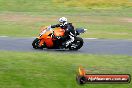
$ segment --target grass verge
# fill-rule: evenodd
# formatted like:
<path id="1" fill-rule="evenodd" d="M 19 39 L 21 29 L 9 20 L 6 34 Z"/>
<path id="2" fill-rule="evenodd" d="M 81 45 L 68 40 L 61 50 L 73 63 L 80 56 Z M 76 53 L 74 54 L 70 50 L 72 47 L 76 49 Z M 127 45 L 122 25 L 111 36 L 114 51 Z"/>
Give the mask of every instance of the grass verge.
<path id="1" fill-rule="evenodd" d="M 120 56 L 114 55 L 116 56 L 105 55 L 99 56 L 101 55 L 74 54 L 66 53 L 68 54 L 60 53 L 55 53 L 49 52 L 51 53 L 45 52 L 16 52 L 0 51 L 0 80 L 1 78 L 0 84 L 0 88 L 54 88 L 81 88 L 107 88 L 131 88 L 132 86 L 131 84 L 92 84 L 81 86 L 77 84 L 76 83 L 75 79 L 76 75 L 76 72 L 79 66 L 81 65 L 89 70 L 88 73 L 116 73 L 114 74 L 121 73 L 127 73 L 132 75 L 132 64 L 131 66 L 132 61 L 132 57 L 130 56 Z"/>

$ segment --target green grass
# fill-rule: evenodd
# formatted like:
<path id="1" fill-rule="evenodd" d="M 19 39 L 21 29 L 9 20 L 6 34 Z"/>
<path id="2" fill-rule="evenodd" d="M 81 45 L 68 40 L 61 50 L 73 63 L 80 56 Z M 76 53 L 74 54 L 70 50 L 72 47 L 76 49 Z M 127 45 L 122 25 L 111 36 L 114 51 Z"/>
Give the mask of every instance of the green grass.
<path id="1" fill-rule="evenodd" d="M 73 0 L 16 0 L 0 0 L 0 36 L 4 36 L 27 37 L 37 36 L 39 32 L 40 26 L 45 25 L 56 24 L 59 17 L 64 16 L 68 18 L 72 22 L 75 27 L 80 27 L 89 28 L 88 32 L 80 36 L 85 37 L 105 38 L 112 39 L 132 39 L 132 29 L 131 31 L 132 26 L 130 21 L 132 20 L 132 0 Z M 0 88 L 81 88 L 131 88 L 132 86 L 131 84 L 92 84 L 81 86 L 76 83 L 75 79 L 77 70 L 80 65 L 88 69 L 88 73 L 116 73 L 114 74 L 123 73 L 132 74 L 132 56 L 121 56 L 113 55 L 115 56 L 105 55 L 94 55 L 88 54 L 90 55 L 84 54 L 72 54 L 41 52 L 16 52 L 0 51 Z"/>
<path id="2" fill-rule="evenodd" d="M 132 37 L 132 29 L 131 31 L 132 25 L 131 26 L 132 17 L 132 1 L 130 0 L 112 0 L 110 1 L 106 0 L 102 0 L 92 1 L 86 0 L 80 3 L 80 0 L 71 0 L 67 1 L 61 0 L 36 0 L 38 1 L 32 0 L 12 0 L 14 1 L 8 0 L 0 0 L 0 36 L 18 36 L 22 37 L 22 36 L 26 37 L 37 36 L 39 32 L 40 26 L 45 25 L 56 24 L 59 17 L 64 16 L 68 18 L 75 26 L 76 27 L 82 27 L 87 28 L 90 30 L 89 31 L 81 36 L 86 37 L 104 38 L 113 39 L 131 39 Z M 76 6 L 74 3 L 72 2 L 76 2 Z"/>
<path id="3" fill-rule="evenodd" d="M 112 73 L 117 74 L 124 73 L 131 74 L 132 76 L 132 64 L 131 66 L 132 61 L 132 57 L 130 56 L 119 56 L 101 55 L 103 56 L 98 55 L 76 54 L 77 55 L 68 53 L 66 54 L 62 53 L 58 53 L 34 52 L 13 52 L 1 51 L 0 54 L 0 80 L 1 78 L 0 84 L 0 88 L 54 88 L 81 88 L 107 88 L 131 88 L 132 86 L 131 84 L 90 84 L 82 86 L 81 86 L 77 84 L 75 79 L 78 67 L 81 65 L 86 68 L 87 68 L 89 74 L 90 73 Z"/>
<path id="4" fill-rule="evenodd" d="M 122 10 L 119 14 L 118 11 L 116 13 L 112 13 L 108 11 L 103 11 L 99 13 L 94 10 L 91 10 L 83 15 L 79 15 L 75 14 L 69 15 L 71 14 L 64 15 L 65 16 L 72 22 L 75 27 L 83 27 L 88 29 L 88 32 L 82 35 L 84 37 L 89 37 L 102 38 L 106 38 L 113 39 L 111 38 L 122 39 L 131 39 L 132 37 L 132 32 L 131 28 L 132 28 L 131 22 L 127 22 L 127 18 L 128 19 L 132 18 L 129 15 L 123 14 L 121 16 L 117 16 L 122 12 Z M 29 13 L 25 12 L 21 13 L 15 12 L 2 12 L 1 15 L 0 20 L 1 18 L 0 25 L 0 35 L 15 36 L 37 36 L 39 32 L 39 30 L 42 25 L 46 25 L 55 24 L 57 23 L 57 19 L 63 15 L 63 13 L 57 16 L 57 14 L 53 15 L 48 15 L 44 13 L 31 12 Z M 14 16 L 14 18 L 10 18 L 10 16 Z M 130 11 L 131 10 L 127 10 L 126 12 Z M 109 12 L 109 16 L 108 14 Z M 16 19 L 15 17 L 16 15 Z"/>

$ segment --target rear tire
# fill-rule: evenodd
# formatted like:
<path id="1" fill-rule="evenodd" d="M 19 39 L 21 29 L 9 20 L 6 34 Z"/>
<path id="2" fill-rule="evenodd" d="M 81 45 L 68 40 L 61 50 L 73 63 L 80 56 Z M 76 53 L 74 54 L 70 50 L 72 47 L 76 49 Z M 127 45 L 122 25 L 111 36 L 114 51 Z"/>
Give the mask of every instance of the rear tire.
<path id="1" fill-rule="evenodd" d="M 83 43 L 84 43 L 82 38 L 78 37 L 75 37 L 75 41 L 70 45 L 72 46 L 69 46 L 69 50 L 76 50 L 80 49 L 83 45 Z M 74 45 L 74 46 L 73 47 L 73 45 Z"/>

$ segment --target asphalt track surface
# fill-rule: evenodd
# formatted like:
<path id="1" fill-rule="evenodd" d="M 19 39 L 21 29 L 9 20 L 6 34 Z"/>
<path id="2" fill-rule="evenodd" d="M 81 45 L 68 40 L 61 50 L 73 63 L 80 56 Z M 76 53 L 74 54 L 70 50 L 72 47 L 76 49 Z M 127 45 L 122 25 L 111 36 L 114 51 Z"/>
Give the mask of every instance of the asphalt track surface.
<path id="1" fill-rule="evenodd" d="M 110 55 L 127 55 L 132 56 L 132 40 L 119 40 L 103 39 L 84 39 L 84 44 L 82 48 L 80 50 L 76 51 L 59 50 L 53 50 L 55 49 L 49 50 L 46 49 L 42 50 L 37 50 L 33 49 L 31 43 L 32 45 L 32 41 L 36 38 L 22 38 L 6 37 L 0 37 L 0 51 L 6 50 L 9 51 L 17 51 L 28 52 L 26 51 L 33 52 L 62 52 L 79 53 L 93 54 Z"/>

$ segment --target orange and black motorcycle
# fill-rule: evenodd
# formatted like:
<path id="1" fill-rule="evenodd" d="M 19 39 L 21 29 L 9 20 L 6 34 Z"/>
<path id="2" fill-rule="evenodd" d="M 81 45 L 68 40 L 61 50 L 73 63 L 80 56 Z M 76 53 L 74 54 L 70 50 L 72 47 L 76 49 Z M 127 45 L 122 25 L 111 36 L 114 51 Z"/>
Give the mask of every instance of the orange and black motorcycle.
<path id="1" fill-rule="evenodd" d="M 59 37 L 63 37 L 65 33 L 65 30 L 61 28 L 56 28 L 52 29 L 47 26 L 48 27 L 43 27 L 42 26 L 41 31 L 38 37 L 33 41 L 32 45 L 34 49 L 41 49 L 45 48 L 50 49 L 62 49 L 63 46 L 63 42 L 67 41 L 67 39 L 63 39 L 63 40 L 56 38 Z M 87 29 L 80 28 L 76 28 L 75 30 L 76 34 L 74 42 L 71 43 L 73 44 L 71 44 L 66 48 L 63 49 L 76 50 L 80 49 L 83 45 L 83 43 L 84 43 L 82 38 L 77 36 L 80 35 L 80 34 L 85 32 Z"/>

